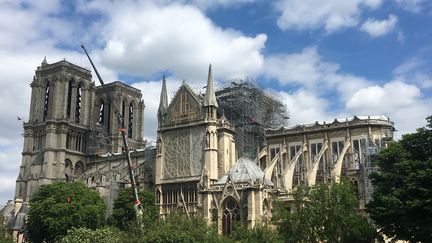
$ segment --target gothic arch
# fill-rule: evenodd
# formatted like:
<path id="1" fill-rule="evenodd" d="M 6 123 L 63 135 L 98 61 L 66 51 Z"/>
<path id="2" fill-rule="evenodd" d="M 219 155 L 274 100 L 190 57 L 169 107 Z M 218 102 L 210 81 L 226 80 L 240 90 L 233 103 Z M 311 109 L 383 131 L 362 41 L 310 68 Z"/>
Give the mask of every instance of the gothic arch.
<path id="1" fill-rule="evenodd" d="M 304 180 L 303 175 L 303 162 L 302 158 L 299 158 L 296 162 L 296 164 L 294 168 L 292 183 L 292 188 L 297 187 L 295 186 L 301 185 L 303 180 Z"/>
<path id="2" fill-rule="evenodd" d="M 128 108 L 127 104 L 129 104 L 129 102 L 127 98 L 125 97 L 123 97 L 121 108 L 122 123 L 122 127 L 126 128 L 126 124 L 128 117 L 127 119 L 128 115 Z"/>
<path id="3" fill-rule="evenodd" d="M 207 129 L 205 138 L 206 140 L 206 148 L 210 148 L 211 146 L 211 138 L 209 130 L 208 131 Z"/>
<path id="4" fill-rule="evenodd" d="M 134 133 L 135 127 L 134 129 L 135 123 L 135 119 L 137 111 L 135 102 L 133 100 L 129 103 L 128 114 L 128 137 L 131 138 L 132 138 Z"/>
<path id="5" fill-rule="evenodd" d="M 89 87 L 87 83 L 83 80 L 79 80 L 81 81 L 77 81 L 78 85 L 81 85 L 81 87 L 83 90 L 87 90 Z"/>
<path id="6" fill-rule="evenodd" d="M 111 110 L 113 102 L 112 103 L 113 98 L 111 97 L 107 97 L 105 100 L 105 124 L 104 122 L 107 131 L 110 132 L 111 118 L 112 120 L 111 114 Z"/>
<path id="7" fill-rule="evenodd" d="M 66 181 L 70 181 L 72 179 L 73 173 L 73 168 L 71 160 L 67 158 L 66 160 L 65 158 L 65 165 L 64 172 L 66 180 Z"/>
<path id="8" fill-rule="evenodd" d="M 358 196 L 360 191 L 359 190 L 359 185 L 358 180 L 354 179 L 352 179 L 351 182 L 352 187 L 354 192 L 356 196 Z"/>
<path id="9" fill-rule="evenodd" d="M 72 100 L 73 88 L 75 85 L 75 80 L 76 79 L 73 78 L 69 79 L 66 92 L 66 103 L 67 101 L 66 108 L 66 117 L 70 118 L 72 110 Z"/>
<path id="10" fill-rule="evenodd" d="M 84 165 L 82 161 L 79 161 L 75 163 L 74 170 L 75 171 L 74 175 L 77 177 L 81 176 L 84 172 L 85 168 L 84 169 Z"/>
<path id="11" fill-rule="evenodd" d="M 80 123 L 82 110 L 82 101 L 83 97 L 82 82 L 78 84 L 76 88 L 75 105 L 75 121 L 76 123 Z"/>
<path id="12" fill-rule="evenodd" d="M 163 142 L 161 137 L 160 136 L 157 140 L 157 155 L 161 155 L 162 154 L 162 150 Z"/>
<path id="13" fill-rule="evenodd" d="M 236 222 L 240 222 L 240 207 L 238 202 L 234 197 L 230 196 L 226 197 L 221 205 L 221 210 L 222 218 L 221 216 L 222 224 L 222 232 L 224 235 L 228 235 L 232 233 L 234 224 Z"/>
<path id="14" fill-rule="evenodd" d="M 52 91 L 51 91 L 53 87 L 52 86 L 51 82 L 50 82 L 46 79 L 44 83 L 45 83 L 44 87 L 43 100 L 43 120 L 45 121 L 46 117 L 47 118 L 50 105 L 50 98 L 52 95 Z"/>
<path id="15" fill-rule="evenodd" d="M 97 108 L 98 114 L 98 123 L 101 125 L 103 125 L 105 121 L 105 103 L 104 99 L 100 98 L 102 99 L 99 99 L 98 106 L 98 110 Z"/>

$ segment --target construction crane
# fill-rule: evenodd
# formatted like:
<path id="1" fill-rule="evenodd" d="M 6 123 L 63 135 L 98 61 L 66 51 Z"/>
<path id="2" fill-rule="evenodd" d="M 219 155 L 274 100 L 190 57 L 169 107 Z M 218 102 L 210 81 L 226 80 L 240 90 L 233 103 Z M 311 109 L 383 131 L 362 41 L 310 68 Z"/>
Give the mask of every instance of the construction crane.
<path id="1" fill-rule="evenodd" d="M 134 200 L 134 207 L 137 217 L 138 223 L 140 224 L 141 223 L 140 219 L 142 218 L 143 211 L 143 207 L 139 199 L 137 186 L 136 183 L 134 172 L 131 161 L 130 153 L 126 136 L 125 127 L 119 127 L 117 130 L 121 133 L 123 141 L 124 149 L 126 154 L 129 176 L 132 188 Z M 119 125 L 124 123 L 123 122 L 123 118 L 117 110 L 116 109 L 116 114 L 118 122 Z"/>
<path id="2" fill-rule="evenodd" d="M 128 170 L 129 174 L 130 182 L 132 187 L 134 202 L 134 207 L 136 214 L 138 223 L 141 224 L 141 220 L 143 212 L 143 207 L 139 199 L 137 187 L 133 169 L 132 166 L 128 144 L 124 127 L 119 127 L 117 130 L 121 133 L 123 140 L 123 144 L 127 159 Z M 102 78 L 98 72 L 82 42 L 81 46 L 88 58 L 102 86 L 103 85 L 104 85 L 103 79 Z M 123 122 L 123 118 L 120 113 L 116 110 L 115 113 L 116 114 L 119 126 L 122 126 Z"/>
<path id="3" fill-rule="evenodd" d="M 100 85 L 104 85 L 103 79 L 102 78 L 96 68 L 93 62 L 85 48 L 83 43 L 81 43 L 81 46 L 88 58 L 97 76 L 99 81 L 102 84 Z"/>

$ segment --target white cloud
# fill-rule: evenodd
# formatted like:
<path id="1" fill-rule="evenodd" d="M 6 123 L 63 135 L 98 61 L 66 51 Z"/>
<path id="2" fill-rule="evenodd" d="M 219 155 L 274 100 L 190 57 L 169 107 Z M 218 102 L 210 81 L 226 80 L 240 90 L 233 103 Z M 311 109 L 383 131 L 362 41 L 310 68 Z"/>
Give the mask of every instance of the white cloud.
<path id="1" fill-rule="evenodd" d="M 312 88 L 319 85 L 320 81 L 324 81 L 325 77 L 334 74 L 339 68 L 338 64 L 323 61 L 316 47 L 311 47 L 303 49 L 300 53 L 281 54 L 269 56 L 265 59 L 264 72 L 268 77 L 275 78 L 282 84 L 287 84 L 291 83 L 300 84 Z"/>
<path id="2" fill-rule="evenodd" d="M 339 92 L 339 95 L 344 98 L 347 94 L 370 84 L 370 81 L 362 77 L 343 73 L 340 70 L 340 65 L 336 63 L 324 60 L 316 47 L 308 47 L 297 53 L 283 54 L 268 56 L 265 60 L 264 69 L 263 71 L 265 76 L 276 79 L 283 85 L 292 84 L 299 85 L 304 87 L 319 94 L 329 93 L 332 90 Z"/>
<path id="3" fill-rule="evenodd" d="M 405 133 L 414 132 L 416 128 L 425 126 L 425 117 L 429 115 L 432 99 L 424 97 L 422 91 L 419 87 L 423 88 L 427 85 L 431 85 L 430 76 L 424 76 L 421 83 L 406 83 L 407 74 L 419 68 L 420 61 L 415 59 L 398 67 L 394 72 L 395 80 L 386 82 L 380 81 L 384 85 L 376 85 L 377 82 L 355 75 L 341 72 L 337 63 L 325 61 L 318 52 L 317 47 L 307 48 L 298 53 L 283 54 L 266 58 L 265 65 L 265 73 L 268 77 L 277 79 L 283 85 L 293 84 L 299 88 L 290 92 L 280 92 L 284 99 L 290 112 L 291 124 L 297 124 L 310 123 L 316 121 L 330 121 L 335 118 L 342 118 L 355 115 L 385 115 L 391 118 L 398 130 L 397 137 Z"/>
<path id="4" fill-rule="evenodd" d="M 202 9 L 216 8 L 219 7 L 226 7 L 237 6 L 242 4 L 254 2 L 256 0 L 185 0 L 182 2 L 189 3 L 190 3 L 197 6 Z"/>
<path id="5" fill-rule="evenodd" d="M 343 28 L 356 26 L 363 9 L 364 8 L 375 8 L 381 5 L 382 0 L 328 0 L 324 1 L 320 0 L 281 0 L 276 3 L 276 8 L 281 14 L 277 21 L 278 26 L 283 30 L 290 29 L 296 29 L 300 30 L 311 29 L 317 29 L 323 27 L 327 33 L 336 31 Z"/>
<path id="6" fill-rule="evenodd" d="M 399 131 L 399 135 L 404 133 L 415 132 L 415 128 L 421 127 L 425 125 L 425 118 L 429 115 L 432 104 L 432 100 L 429 98 L 423 98 L 421 91 L 415 84 L 408 84 L 398 80 L 397 80 L 386 83 L 382 86 L 376 85 L 367 87 L 359 90 L 353 94 L 351 98 L 346 102 L 346 109 L 360 115 L 377 114 L 383 114 L 390 117 L 395 123 L 395 127 Z"/>
<path id="7" fill-rule="evenodd" d="M 398 18 L 397 17 L 393 15 L 389 15 L 388 19 L 384 20 L 379 20 L 371 18 L 367 19 L 362 25 L 360 29 L 361 30 L 367 33 L 372 37 L 380 37 L 385 35 L 391 32 L 395 27 L 398 20 Z"/>
<path id="8" fill-rule="evenodd" d="M 303 89 L 299 89 L 294 92 L 288 93 L 280 90 L 279 94 L 283 102 L 286 104 L 290 114 L 290 125 L 311 123 L 317 121 L 324 121 L 331 120 L 331 114 L 329 114 L 329 104 L 328 100 L 319 97 L 314 93 L 310 91 Z"/>
<path id="9" fill-rule="evenodd" d="M 8 174 L 8 175 L 3 174 L 0 178 L 0 208 L 8 202 L 6 201 L 13 199 L 14 195 L 15 179 L 16 181 L 17 174 L 12 175 Z"/>
<path id="10" fill-rule="evenodd" d="M 393 70 L 393 74 L 400 80 L 404 80 L 406 82 L 413 83 L 422 88 L 427 89 L 432 88 L 432 68 L 428 64 L 421 56 L 416 56 L 409 59 L 398 66 Z"/>
<path id="11" fill-rule="evenodd" d="M 223 29 L 215 25 L 196 7 L 185 5 L 173 4 L 166 6 L 160 6 L 149 4 L 132 3 L 119 6 L 115 11 L 107 10 L 102 6 L 94 6 L 95 11 L 104 11 L 110 18 L 102 33 L 110 33 L 105 36 L 106 45 L 101 55 L 105 65 L 120 72 L 139 75 L 150 74 L 165 70 L 172 72 L 178 77 L 202 82 L 206 72 L 208 64 L 212 63 L 217 68 L 216 77 L 228 78 L 255 74 L 260 71 L 263 63 L 263 56 L 261 52 L 268 37 L 264 34 L 259 34 L 253 37 L 246 36 L 240 32 L 232 29 Z"/>
<path id="12" fill-rule="evenodd" d="M 432 5 L 429 0 L 396 0 L 396 3 L 402 8 L 406 10 L 411 12 L 418 13 L 424 10 L 425 8 L 432 7 Z"/>
<path id="13" fill-rule="evenodd" d="M 212 63 L 216 79 L 227 79 L 231 77 L 256 76 L 262 75 L 279 81 L 282 86 L 294 85 L 291 92 L 280 92 L 291 113 L 291 123 L 309 123 L 315 121 L 331 120 L 336 117 L 344 117 L 345 113 L 373 115 L 384 113 L 396 121 L 399 131 L 408 131 L 420 126 L 425 116 L 426 108 L 431 106 L 430 100 L 423 99 L 419 84 L 407 84 L 408 77 L 426 75 L 422 78 L 427 87 L 432 81 L 428 72 L 401 71 L 394 71 L 400 81 L 381 86 L 374 86 L 371 80 L 351 74 L 341 72 L 339 64 L 323 58 L 316 47 L 308 47 L 297 53 L 284 53 L 268 56 L 263 55 L 267 36 L 263 34 L 248 36 L 236 30 L 219 27 L 204 15 L 204 10 L 247 3 L 250 0 L 219 1 L 193 0 L 173 1 L 97 0 L 93 1 L 81 0 L 76 8 L 80 15 L 95 14 L 85 24 L 65 13 L 60 0 L 47 3 L 40 1 L 1 1 L 0 14 L 4 19 L 0 24 L 0 64 L 1 79 L 0 102 L 7 105 L 0 106 L 0 125 L 3 129 L 0 139 L 0 178 L 6 180 L 4 189 L 0 188 L 0 201 L 4 192 L 11 197 L 21 159 L 22 137 L 22 123 L 16 120 L 17 115 L 27 118 L 30 98 L 30 85 L 35 69 L 46 55 L 50 63 L 64 58 L 84 67 L 89 67 L 88 61 L 78 46 L 82 38 L 88 44 L 92 57 L 106 82 L 116 80 L 120 74 L 135 75 L 148 77 L 155 73 L 166 72 L 171 75 L 168 80 L 169 99 L 184 77 L 197 86 L 206 80 L 208 63 Z M 383 0 L 282 0 L 277 6 L 280 12 L 279 25 L 280 29 L 309 29 L 324 28 L 328 32 L 357 25 L 363 10 L 379 7 Z M 155 139 L 157 125 L 156 111 L 159 103 L 160 81 L 137 81 L 132 85 L 142 90 L 145 106 L 145 137 Z M 361 101 L 363 94 L 372 104 L 378 97 L 382 102 L 376 104 L 378 108 Z M 76 46 L 76 51 L 61 49 L 65 46 Z M 395 93 L 400 90 L 407 92 L 407 98 Z M 409 120 L 405 114 L 409 114 L 416 122 Z M 394 99 L 391 104 L 387 99 Z M 370 92 L 377 96 L 371 97 Z"/>
<path id="14" fill-rule="evenodd" d="M 197 6 L 204 8 L 229 7 L 232 2 L 221 0 L 217 2 L 193 1 L 183 1 L 193 5 L 183 5 L 176 3 L 165 5 L 158 1 L 81 1 L 72 9 L 65 9 L 60 0 L 47 1 L 0 1 L 0 14 L 3 20 L 0 25 L 0 70 L 2 74 L 0 96 L 0 103 L 8 105 L 0 106 L 1 117 L 0 122 L 3 131 L 0 135 L 0 178 L 8 178 L 9 197 L 13 196 L 13 188 L 21 160 L 22 142 L 22 124 L 16 117 L 28 118 L 30 98 L 30 84 L 36 68 L 46 55 L 49 63 L 65 59 L 81 66 L 90 67 L 88 60 L 79 48 L 80 41 L 84 40 L 96 65 L 106 82 L 117 80 L 120 72 L 130 75 L 137 74 L 147 76 L 158 71 L 168 71 L 177 82 L 169 81 L 169 89 L 177 89 L 179 80 L 186 78 L 194 82 L 206 82 L 208 63 L 213 63 L 216 78 L 224 78 L 251 75 L 261 70 L 263 61 L 262 51 L 267 37 L 263 34 L 247 36 L 240 32 L 232 29 L 224 29 L 215 25 Z M 145 136 L 154 138 L 156 131 L 156 112 L 159 99 L 160 82 L 148 82 L 134 85 L 141 88 L 146 105 L 146 121 Z M 83 24 L 82 15 L 93 15 Z M 236 5 L 249 1 L 237 0 Z M 1 191 L 0 200 L 6 195 Z"/>

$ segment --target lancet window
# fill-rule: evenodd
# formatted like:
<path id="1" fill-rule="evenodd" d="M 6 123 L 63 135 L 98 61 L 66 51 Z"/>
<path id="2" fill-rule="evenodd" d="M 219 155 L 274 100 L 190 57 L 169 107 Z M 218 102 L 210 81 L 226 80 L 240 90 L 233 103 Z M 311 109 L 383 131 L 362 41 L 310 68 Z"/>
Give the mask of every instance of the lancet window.
<path id="1" fill-rule="evenodd" d="M 44 107 L 43 120 L 45 121 L 46 118 L 48 114 L 49 97 L 50 89 L 50 85 L 48 82 L 47 85 L 45 89 L 44 103 Z"/>
<path id="2" fill-rule="evenodd" d="M 76 99 L 75 116 L 75 122 L 78 123 L 80 122 L 81 109 L 82 97 L 82 90 L 81 85 L 82 84 L 78 85 L 76 92 Z"/>
<path id="3" fill-rule="evenodd" d="M 71 114 L 72 97 L 72 82 L 74 81 L 70 80 L 68 84 L 67 101 L 67 117 L 69 118 Z"/>
<path id="4" fill-rule="evenodd" d="M 132 138 L 133 132 L 133 124 L 134 108 L 132 102 L 131 102 L 129 106 L 129 110 L 128 125 L 128 137 L 131 138 Z"/>

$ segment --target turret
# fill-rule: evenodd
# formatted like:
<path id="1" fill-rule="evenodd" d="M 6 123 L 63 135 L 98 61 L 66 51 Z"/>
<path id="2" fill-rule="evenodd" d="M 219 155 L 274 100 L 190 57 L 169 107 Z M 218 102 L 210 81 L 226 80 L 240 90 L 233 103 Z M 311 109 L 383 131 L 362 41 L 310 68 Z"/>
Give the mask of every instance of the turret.
<path id="1" fill-rule="evenodd" d="M 167 92 L 165 74 L 163 77 L 161 94 L 160 95 L 160 102 L 158 110 L 159 122 L 160 124 L 158 125 L 161 125 L 163 120 L 164 114 L 166 113 L 168 106 L 168 101 Z"/>
<path id="2" fill-rule="evenodd" d="M 212 66 L 210 63 L 209 67 L 207 85 L 206 94 L 204 98 L 204 107 L 206 107 L 206 116 L 208 120 L 215 120 L 216 118 L 216 110 L 218 106 L 215 94 L 212 73 Z"/>

